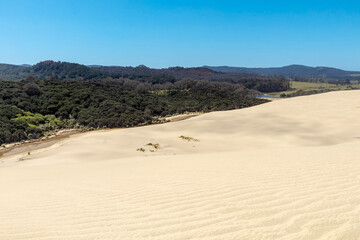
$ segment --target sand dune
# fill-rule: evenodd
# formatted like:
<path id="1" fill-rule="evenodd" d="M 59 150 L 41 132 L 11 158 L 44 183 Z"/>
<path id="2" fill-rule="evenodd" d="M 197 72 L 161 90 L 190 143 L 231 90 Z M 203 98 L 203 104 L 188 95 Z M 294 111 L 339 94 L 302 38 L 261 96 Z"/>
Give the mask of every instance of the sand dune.
<path id="1" fill-rule="evenodd" d="M 0 239 L 162 239 L 166 240 L 207 239 L 360 239 L 360 91 L 346 91 L 307 96 L 277 101 L 246 109 L 211 113 L 178 122 L 128 129 L 91 132 L 72 136 L 50 147 L 34 151 L 29 155 L 17 155 L 0 158 Z M 199 141 L 182 139 L 178 136 L 190 137 Z"/>

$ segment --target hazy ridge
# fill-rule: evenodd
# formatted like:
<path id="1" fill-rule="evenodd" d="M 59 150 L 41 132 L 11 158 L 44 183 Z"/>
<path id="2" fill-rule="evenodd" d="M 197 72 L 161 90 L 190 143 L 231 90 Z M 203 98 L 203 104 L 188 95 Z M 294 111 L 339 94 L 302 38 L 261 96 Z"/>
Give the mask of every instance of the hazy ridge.
<path id="1" fill-rule="evenodd" d="M 249 68 L 241 67 L 219 66 L 203 66 L 210 69 L 215 71 L 227 73 L 248 73 L 253 74 L 276 75 L 280 75 L 288 77 L 311 78 L 329 78 L 343 80 L 360 80 L 360 71 L 347 71 L 335 68 L 325 67 L 312 67 L 301 65 L 290 65 L 282 67 L 260 68 Z"/>

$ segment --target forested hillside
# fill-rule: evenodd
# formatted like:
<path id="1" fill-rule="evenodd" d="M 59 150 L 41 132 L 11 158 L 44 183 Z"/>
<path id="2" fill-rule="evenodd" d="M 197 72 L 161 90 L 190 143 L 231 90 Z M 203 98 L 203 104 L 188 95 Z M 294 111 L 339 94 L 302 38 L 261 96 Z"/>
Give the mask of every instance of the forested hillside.
<path id="1" fill-rule="evenodd" d="M 287 79 L 281 76 L 265 76 L 257 74 L 241 73 L 226 73 L 218 72 L 205 68 L 192 68 L 174 67 L 159 69 L 150 68 L 143 65 L 135 67 L 105 66 L 87 66 L 75 63 L 48 61 L 43 61 L 29 67 L 5 64 L 0 65 L 0 80 L 12 80 L 19 81 L 31 76 L 37 79 L 67 80 L 71 79 L 93 81 L 100 81 L 106 78 L 126 78 L 140 81 L 164 83 L 165 82 L 174 82 L 186 78 L 205 79 L 219 81 L 227 81 L 231 80 L 232 82 L 249 81 L 268 81 L 283 79 Z"/>
<path id="2" fill-rule="evenodd" d="M 24 79 L 28 76 L 29 76 L 27 67 L 25 66 L 16 65 L 6 64 L 0 64 L 0 80 L 8 80 L 10 81 L 15 80 L 19 80 Z"/>
<path id="3" fill-rule="evenodd" d="M 28 67 L 21 66 L 11 65 L 6 64 L 0 65 L 0 80 L 10 80 L 19 81 L 24 79 L 30 76 L 34 77 L 38 79 L 44 79 L 48 78 L 61 80 L 66 79 L 73 79 L 98 80 L 107 76 L 110 74 L 103 73 L 90 68 L 80 64 L 64 62 L 44 61 L 32 66 Z"/>

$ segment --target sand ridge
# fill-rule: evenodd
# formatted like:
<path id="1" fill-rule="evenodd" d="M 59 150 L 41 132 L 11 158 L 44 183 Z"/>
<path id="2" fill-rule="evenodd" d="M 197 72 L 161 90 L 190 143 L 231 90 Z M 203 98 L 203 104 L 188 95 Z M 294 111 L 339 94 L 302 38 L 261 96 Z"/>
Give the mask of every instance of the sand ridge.
<path id="1" fill-rule="evenodd" d="M 360 91 L 346 91 L 307 96 L 277 101 L 246 109 L 206 114 L 183 121 L 159 125 L 109 131 L 91 132 L 73 136 L 48 148 L 33 152 L 30 156 L 19 155 L 1 159 L 0 168 L 0 239 L 360 239 L 360 123 Z M 200 141 L 186 141 L 178 136 L 191 137 Z M 159 144 L 159 149 L 155 149 L 148 143 Z M 145 152 L 135 151 L 139 148 L 145 148 Z"/>

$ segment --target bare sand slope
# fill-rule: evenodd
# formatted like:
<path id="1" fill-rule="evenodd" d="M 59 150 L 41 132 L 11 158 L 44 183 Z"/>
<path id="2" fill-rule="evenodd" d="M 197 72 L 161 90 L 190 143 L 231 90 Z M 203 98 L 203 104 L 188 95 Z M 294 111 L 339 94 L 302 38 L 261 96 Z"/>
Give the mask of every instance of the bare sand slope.
<path id="1" fill-rule="evenodd" d="M 180 122 L 129 129 L 93 132 L 74 136 L 50 147 L 32 152 L 30 156 L 18 155 L 0 159 L 0 239 L 167 239 L 171 240 L 202 239 L 360 239 L 360 91 L 346 91 L 301 97 L 273 102 L 247 109 L 206 114 Z M 194 138 L 200 141 L 179 139 L 180 135 Z M 142 147 L 146 152 L 137 150 Z"/>

